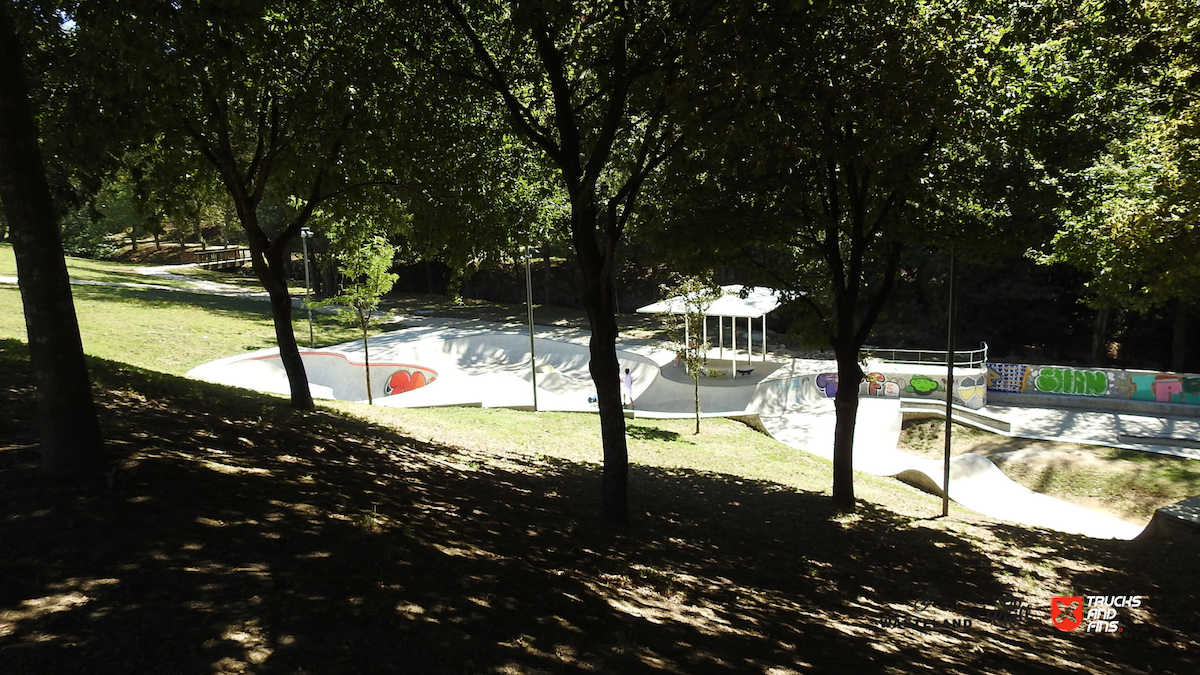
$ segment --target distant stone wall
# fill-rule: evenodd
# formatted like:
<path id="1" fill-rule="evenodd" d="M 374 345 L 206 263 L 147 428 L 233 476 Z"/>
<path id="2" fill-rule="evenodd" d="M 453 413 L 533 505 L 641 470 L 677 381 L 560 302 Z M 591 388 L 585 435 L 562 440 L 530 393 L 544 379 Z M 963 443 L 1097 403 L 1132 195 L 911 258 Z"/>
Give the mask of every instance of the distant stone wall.
<path id="1" fill-rule="evenodd" d="M 988 362 L 987 367 L 987 391 L 1000 393 L 1079 396 L 1110 399 L 1182 404 L 1200 406 L 1200 375 L 1130 370 L 997 363 Z"/>

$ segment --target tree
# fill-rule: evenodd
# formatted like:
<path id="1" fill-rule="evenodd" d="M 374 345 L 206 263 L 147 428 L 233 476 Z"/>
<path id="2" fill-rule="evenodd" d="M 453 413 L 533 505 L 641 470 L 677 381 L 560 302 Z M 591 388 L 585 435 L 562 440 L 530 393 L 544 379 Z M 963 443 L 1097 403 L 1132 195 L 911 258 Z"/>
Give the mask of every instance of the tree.
<path id="1" fill-rule="evenodd" d="M 0 7 L 0 196 L 14 249 L 36 386 L 42 454 L 41 471 L 52 476 L 92 477 L 98 475 L 106 464 L 102 440 L 72 298 L 59 231 L 38 143 L 38 137 L 18 35 L 7 3 Z"/>
<path id="2" fill-rule="evenodd" d="M 676 299 L 678 304 L 672 308 L 673 312 L 664 319 L 672 324 L 671 338 L 677 354 L 681 355 L 687 374 L 694 380 L 695 433 L 700 434 L 701 410 L 699 391 L 699 380 L 707 364 L 707 352 L 710 346 L 703 337 L 708 308 L 721 296 L 721 289 L 713 283 L 711 279 L 694 276 L 683 276 L 672 284 L 664 285 L 661 291 L 669 298 Z M 682 321 L 682 333 L 679 325 Z"/>
<path id="3" fill-rule="evenodd" d="M 1077 61 L 1091 67 L 1105 95 L 1081 107 L 1080 116 L 1096 120 L 1107 132 L 1104 147 L 1090 157 L 1089 165 L 1070 173 L 1063 182 L 1064 200 L 1062 223 L 1044 262 L 1067 262 L 1090 274 L 1089 300 L 1103 318 L 1112 307 L 1145 312 L 1170 304 L 1175 308 L 1175 328 L 1172 343 L 1172 368 L 1184 369 L 1190 310 L 1200 298 L 1200 230 L 1196 229 L 1200 196 L 1200 97 L 1196 93 L 1200 63 L 1200 27 L 1195 20 L 1195 3 L 1170 0 L 1098 7 L 1077 22 L 1087 27 L 1087 34 L 1103 34 L 1106 39 L 1084 41 L 1077 36 L 1058 47 L 1061 52 L 1086 54 Z"/>
<path id="4" fill-rule="evenodd" d="M 463 0 L 443 0 L 438 4 L 453 33 L 438 32 L 419 51 L 429 52 L 438 68 L 475 85 L 488 97 L 485 104 L 552 168 L 558 188 L 565 193 L 571 212 L 565 226 L 585 283 L 581 297 L 591 326 L 590 368 L 598 399 L 604 457 L 601 492 L 603 519 L 616 523 L 628 522 L 628 457 L 615 342 L 617 335 L 614 276 L 619 247 L 628 233 L 645 182 L 677 146 L 678 132 L 669 114 L 684 95 L 680 88 L 687 57 L 705 23 L 714 17 L 714 6 L 656 2 L 549 2 L 492 3 Z"/>
<path id="5" fill-rule="evenodd" d="M 371 384 L 368 332 L 376 323 L 375 313 L 383 296 L 391 289 L 399 276 L 389 272 L 397 250 L 384 237 L 377 235 L 365 235 L 342 242 L 344 248 L 335 255 L 339 270 L 348 280 L 337 295 L 319 302 L 312 303 L 314 307 L 341 306 L 345 308 L 342 313 L 360 329 L 364 352 L 364 369 L 366 390 L 369 404 L 373 404 Z"/>
<path id="6" fill-rule="evenodd" d="M 290 3 L 265 0 L 246 2 L 164 3 L 148 1 L 114 7 L 110 3 L 84 2 L 74 16 L 79 48 L 104 70 L 90 75 L 143 126 L 159 152 L 172 154 L 195 166 L 208 165 L 230 197 L 249 244 L 252 267 L 269 296 L 281 360 L 288 375 L 293 406 L 311 410 L 313 403 L 292 327 L 292 301 L 288 287 L 288 271 L 295 240 L 318 207 L 375 185 L 402 186 L 406 182 L 394 156 L 402 153 L 405 114 L 414 111 L 403 64 L 387 48 L 386 35 L 401 22 L 378 3 Z"/>
<path id="7" fill-rule="evenodd" d="M 862 373 L 859 354 L 895 284 L 904 249 L 917 243 L 951 246 L 957 232 L 974 230 L 1003 205 L 988 203 L 989 188 L 971 181 L 988 174 L 983 169 L 988 160 L 999 163 L 979 134 L 981 111 L 974 109 L 967 78 L 984 76 L 986 68 L 967 69 L 982 49 L 970 43 L 972 33 L 958 9 L 910 1 L 837 4 L 796 9 L 785 3 L 767 3 L 742 15 L 726 46 L 726 59 L 713 58 L 708 89 L 722 93 L 727 106 L 694 125 L 677 160 L 670 166 L 663 192 L 681 195 L 661 213 L 672 254 L 694 259 L 724 250 L 723 263 L 747 265 L 758 281 L 784 291 L 801 312 L 800 331 L 828 342 L 836 356 L 839 380 L 835 406 L 833 502 L 841 508 L 854 509 L 853 442 Z"/>

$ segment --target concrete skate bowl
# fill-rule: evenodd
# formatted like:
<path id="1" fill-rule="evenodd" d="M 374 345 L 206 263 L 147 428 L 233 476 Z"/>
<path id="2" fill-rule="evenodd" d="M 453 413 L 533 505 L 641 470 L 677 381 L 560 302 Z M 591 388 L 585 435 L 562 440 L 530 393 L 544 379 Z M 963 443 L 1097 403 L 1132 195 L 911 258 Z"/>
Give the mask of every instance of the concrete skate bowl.
<path id="1" fill-rule="evenodd" d="M 307 351 L 302 353 L 311 393 L 317 398 L 341 400 L 367 400 L 364 362 L 355 360 L 345 353 L 330 351 Z M 188 376 L 273 393 L 288 394 L 290 390 L 286 372 L 276 349 L 267 354 L 257 353 L 245 357 L 206 364 L 190 372 Z M 436 370 L 420 365 L 390 361 L 380 362 L 373 360 L 370 366 L 372 396 L 379 398 L 402 394 L 430 385 L 440 379 Z"/>
<path id="2" fill-rule="evenodd" d="M 400 407 L 451 405 L 477 405 L 491 407 L 527 407 L 533 404 L 533 394 L 529 337 L 515 332 L 472 333 L 461 331 L 401 331 L 370 339 L 372 394 L 377 405 Z M 566 341 L 537 338 L 534 343 L 537 359 L 538 409 L 577 411 L 595 409 L 588 399 L 595 394 L 588 366 L 590 355 L 586 345 Z M 317 350 L 301 350 L 313 397 L 339 400 L 366 401 L 364 358 L 360 341 Z M 289 389 L 277 348 L 210 362 L 187 373 L 196 379 L 285 395 Z M 629 368 L 634 378 L 634 395 L 654 389 L 659 367 L 652 359 L 628 351 L 617 351 L 620 369 Z"/>

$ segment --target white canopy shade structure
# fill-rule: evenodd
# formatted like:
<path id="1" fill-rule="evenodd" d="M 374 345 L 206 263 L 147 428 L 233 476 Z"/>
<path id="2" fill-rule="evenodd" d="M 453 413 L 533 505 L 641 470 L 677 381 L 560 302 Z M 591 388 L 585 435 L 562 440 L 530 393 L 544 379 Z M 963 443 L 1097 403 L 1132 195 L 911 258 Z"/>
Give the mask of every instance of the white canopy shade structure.
<path id="1" fill-rule="evenodd" d="M 718 318 L 718 325 L 720 357 L 723 358 L 724 318 L 729 317 L 732 323 L 732 353 L 731 360 L 734 374 L 737 374 L 737 319 L 744 318 L 747 322 L 747 366 L 753 360 L 752 321 L 760 318 L 762 322 L 762 361 L 766 361 L 766 315 L 777 308 L 782 304 L 779 292 L 773 289 L 738 285 L 721 286 L 722 295 L 711 304 L 705 314 L 706 318 L 714 316 Z M 636 309 L 637 313 L 666 314 L 687 314 L 686 305 L 682 297 L 674 297 Z M 705 334 L 707 331 L 707 321 L 705 321 Z M 707 333 L 703 340 L 707 341 Z"/>

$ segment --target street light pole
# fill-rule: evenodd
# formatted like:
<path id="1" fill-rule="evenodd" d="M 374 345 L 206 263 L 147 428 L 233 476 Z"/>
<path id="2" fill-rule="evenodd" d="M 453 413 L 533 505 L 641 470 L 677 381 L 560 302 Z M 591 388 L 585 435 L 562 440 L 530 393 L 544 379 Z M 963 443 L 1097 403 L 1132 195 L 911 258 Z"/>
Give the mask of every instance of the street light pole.
<path id="1" fill-rule="evenodd" d="M 946 358 L 947 376 L 945 418 L 945 435 L 943 485 L 942 516 L 948 516 L 950 467 L 952 440 L 952 431 L 954 388 L 955 333 L 956 313 L 956 262 L 955 251 L 951 249 L 949 280 L 949 293 L 947 325 L 947 354 Z"/>
<path id="2" fill-rule="evenodd" d="M 527 299 L 531 360 L 531 376 L 533 399 L 533 408 L 536 413 L 538 411 L 536 377 L 536 364 L 534 338 L 534 309 L 532 291 L 530 264 L 530 246 L 525 246 L 525 266 L 527 286 Z"/>
<path id="3" fill-rule="evenodd" d="M 310 331 L 310 349 L 315 347 L 312 309 L 310 301 L 310 273 L 309 266 L 308 239 L 312 237 L 314 233 L 311 229 L 306 226 L 301 229 L 301 236 L 304 259 L 305 281 L 305 305 L 307 310 L 308 320 Z"/>

